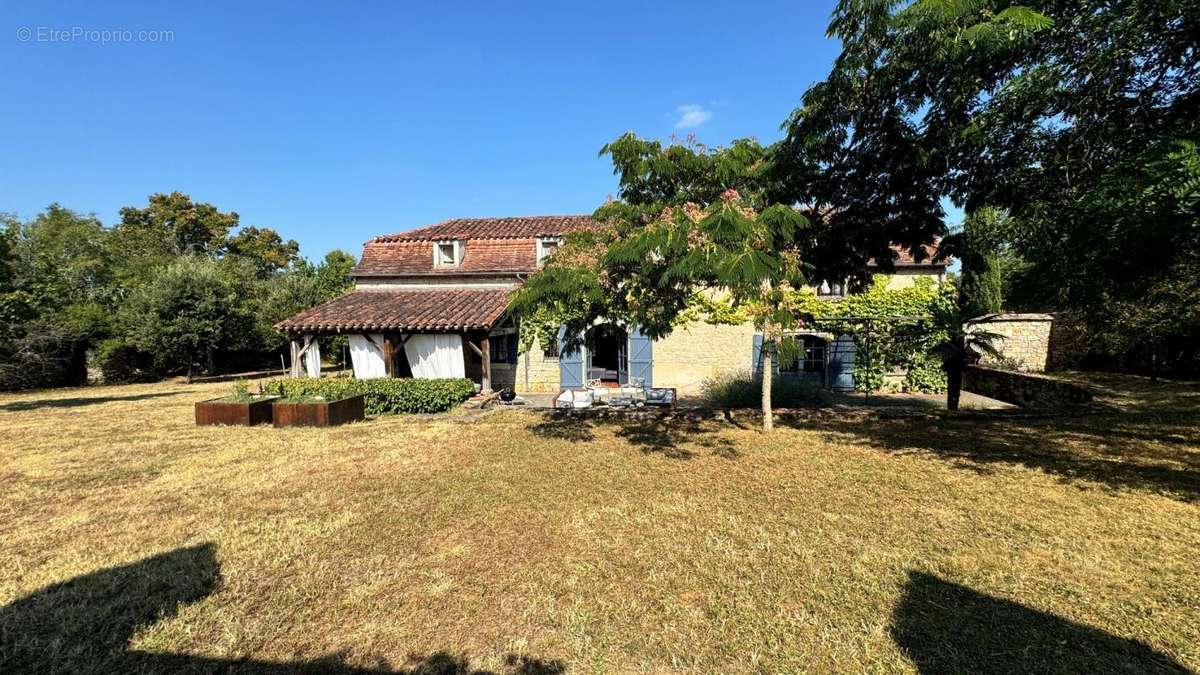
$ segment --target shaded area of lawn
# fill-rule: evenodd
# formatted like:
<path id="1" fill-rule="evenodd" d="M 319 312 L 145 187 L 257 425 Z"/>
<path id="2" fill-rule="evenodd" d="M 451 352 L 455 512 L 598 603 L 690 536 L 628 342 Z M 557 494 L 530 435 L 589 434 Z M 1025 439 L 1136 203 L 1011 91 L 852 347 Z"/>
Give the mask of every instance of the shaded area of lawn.
<path id="1" fill-rule="evenodd" d="M 910 572 L 902 598 L 894 610 L 891 634 L 899 646 L 912 658 L 920 673 L 930 675 L 967 673 L 994 674 L 1043 672 L 1098 673 L 1186 673 L 1190 672 L 1173 659 L 1136 640 L 1127 639 L 1004 599 L 993 597 L 927 573 Z"/>
<path id="2" fill-rule="evenodd" d="M 779 423 L 798 429 L 820 432 L 838 439 L 894 453 L 928 453 L 969 469 L 984 472 L 997 465 L 1018 465 L 1055 475 L 1066 481 L 1090 481 L 1121 489 L 1147 490 L 1189 501 L 1200 500 L 1200 422 L 1193 413 L 1130 412 L 1043 419 L 960 420 L 941 418 L 890 418 L 864 413 L 814 411 L 784 415 Z"/>
<path id="3" fill-rule="evenodd" d="M 294 673 L 452 675 L 491 675 L 499 672 L 473 669 L 467 656 L 446 651 L 425 656 L 412 654 L 395 666 L 385 663 L 368 668 L 347 665 L 339 654 L 306 661 L 272 662 L 243 659 L 229 660 L 182 654 L 144 652 L 128 648 L 137 629 L 172 617 L 183 607 L 199 601 L 215 591 L 220 583 L 220 574 L 213 544 L 201 544 L 164 553 L 133 563 L 96 571 L 43 589 L 0 608 L 0 673 L 78 672 L 117 673 L 165 672 L 275 674 Z M 560 675 L 566 668 L 560 661 L 548 661 L 512 653 L 505 658 L 507 675 Z"/>
<path id="4" fill-rule="evenodd" d="M 51 398 L 27 400 L 21 400 L 0 404 L 0 411 L 11 412 L 31 411 L 48 408 L 72 408 L 118 402 L 124 402 L 141 401 L 173 396 L 184 392 L 184 389 L 179 391 L 155 392 L 139 394 L 107 396 L 102 395 L 61 398 Z"/>

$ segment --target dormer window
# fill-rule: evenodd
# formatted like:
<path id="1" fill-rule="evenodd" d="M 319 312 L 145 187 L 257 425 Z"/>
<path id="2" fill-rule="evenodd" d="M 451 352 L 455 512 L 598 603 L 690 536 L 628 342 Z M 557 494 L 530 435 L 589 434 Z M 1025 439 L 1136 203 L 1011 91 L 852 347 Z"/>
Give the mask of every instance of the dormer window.
<path id="1" fill-rule="evenodd" d="M 554 237 L 545 237 L 538 240 L 537 245 L 537 263 L 540 267 L 547 257 L 556 253 L 560 247 L 561 243 L 561 239 Z"/>
<path id="2" fill-rule="evenodd" d="M 454 267 L 460 265 L 462 258 L 462 242 L 458 240 L 446 240 L 435 242 L 433 251 L 435 267 Z"/>

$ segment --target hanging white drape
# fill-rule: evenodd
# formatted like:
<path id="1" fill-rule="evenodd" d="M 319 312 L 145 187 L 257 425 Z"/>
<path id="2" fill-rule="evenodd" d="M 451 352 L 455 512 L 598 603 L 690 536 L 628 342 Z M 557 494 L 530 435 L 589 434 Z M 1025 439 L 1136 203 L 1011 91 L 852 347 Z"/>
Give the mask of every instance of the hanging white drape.
<path id="1" fill-rule="evenodd" d="M 321 373 L 321 368 L 319 347 L 316 338 L 314 338 L 304 353 L 305 370 L 308 377 L 313 378 L 319 378 Z"/>
<path id="2" fill-rule="evenodd" d="M 465 370 L 462 335 L 412 335 L 404 344 L 405 352 L 414 378 L 430 379 L 435 378 L 465 378 Z"/>
<path id="3" fill-rule="evenodd" d="M 355 378 L 360 379 L 366 379 L 386 377 L 386 365 L 382 354 L 383 340 L 383 334 L 366 335 L 353 334 L 348 336 L 352 364 Z"/>

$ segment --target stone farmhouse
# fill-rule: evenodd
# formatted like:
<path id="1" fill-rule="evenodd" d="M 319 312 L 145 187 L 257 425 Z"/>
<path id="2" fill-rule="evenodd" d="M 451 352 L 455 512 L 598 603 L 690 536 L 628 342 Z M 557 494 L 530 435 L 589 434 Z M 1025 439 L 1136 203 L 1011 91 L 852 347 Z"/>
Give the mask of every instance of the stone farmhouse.
<path id="1" fill-rule="evenodd" d="M 564 353 L 557 344 L 539 345 L 523 354 L 518 351 L 518 328 L 507 312 L 509 294 L 537 271 L 571 231 L 596 226 L 590 215 L 452 219 L 419 229 L 376 237 L 365 243 L 361 259 L 352 273 L 355 289 L 337 298 L 299 313 L 276 325 L 291 337 L 293 376 L 320 374 L 319 336 L 348 335 L 355 377 L 469 377 L 486 390 L 511 388 L 518 392 L 554 392 L 591 383 L 623 384 L 633 380 L 657 387 L 674 387 L 682 394 L 695 393 L 704 379 L 723 371 L 754 369 L 761 339 L 751 324 L 733 326 L 696 323 L 681 327 L 665 338 L 654 342 L 633 326 L 598 324 L 583 338 L 584 348 Z M 804 335 L 806 354 L 795 366 L 796 374 L 833 385 L 830 371 L 836 358 L 826 335 Z M 911 285 L 918 276 L 945 280 L 946 262 L 917 261 L 900 249 L 889 285 Z M 840 297 L 846 288 L 826 284 L 817 290 L 819 296 Z"/>

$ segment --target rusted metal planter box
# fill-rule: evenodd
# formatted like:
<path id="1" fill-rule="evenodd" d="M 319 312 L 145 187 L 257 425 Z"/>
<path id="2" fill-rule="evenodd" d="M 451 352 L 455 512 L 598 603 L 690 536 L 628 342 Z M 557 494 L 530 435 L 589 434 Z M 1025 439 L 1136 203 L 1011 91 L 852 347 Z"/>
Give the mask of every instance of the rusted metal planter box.
<path id="1" fill-rule="evenodd" d="M 293 402 L 280 401 L 273 403 L 273 422 L 275 427 L 312 426 L 322 427 L 339 425 L 364 419 L 365 400 L 363 394 L 348 398 L 332 401 Z"/>
<path id="2" fill-rule="evenodd" d="M 195 403 L 195 421 L 197 425 L 227 425 L 250 426 L 261 424 L 270 424 L 273 418 L 272 404 L 278 397 L 263 397 L 247 402 L 230 401 L 222 398 L 203 401 Z"/>

